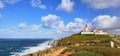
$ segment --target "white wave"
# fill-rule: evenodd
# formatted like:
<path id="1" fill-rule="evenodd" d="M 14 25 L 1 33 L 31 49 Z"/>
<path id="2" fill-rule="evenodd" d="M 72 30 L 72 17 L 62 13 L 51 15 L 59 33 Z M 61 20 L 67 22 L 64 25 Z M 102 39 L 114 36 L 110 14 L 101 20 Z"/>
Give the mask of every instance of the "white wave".
<path id="1" fill-rule="evenodd" d="M 11 54 L 14 54 L 10 56 L 16 56 L 14 55 L 19 54 L 21 56 L 32 53 L 39 51 L 41 51 L 47 48 L 50 48 L 51 46 L 52 45 L 48 45 L 49 41 L 45 41 L 47 42 L 42 43 L 37 46 L 33 47 L 23 47 L 28 49 L 24 50 L 21 51 L 23 52 L 11 52 Z"/>

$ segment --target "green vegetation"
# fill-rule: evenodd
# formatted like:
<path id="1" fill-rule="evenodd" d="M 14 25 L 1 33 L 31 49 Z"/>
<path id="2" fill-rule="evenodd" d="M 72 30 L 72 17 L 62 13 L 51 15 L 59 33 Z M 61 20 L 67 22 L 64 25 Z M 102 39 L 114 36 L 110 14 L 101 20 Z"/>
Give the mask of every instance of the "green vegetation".
<path id="1" fill-rule="evenodd" d="M 94 35 L 88 35 L 90 34 L 86 35 L 74 34 L 74 35 L 67 37 L 63 38 L 60 40 L 58 40 L 58 42 L 57 46 L 67 46 L 68 48 L 62 52 L 64 54 L 66 52 L 76 52 L 73 54 L 69 56 L 120 56 L 120 48 L 110 48 L 110 41 L 113 41 L 112 38 L 114 38 L 107 35 L 96 35 L 92 34 Z M 114 41 L 115 44 L 115 46 L 120 45 L 120 43 Z"/>
<path id="2" fill-rule="evenodd" d="M 95 34 L 91 35 L 93 34 L 89 35 L 90 34 L 86 35 L 74 34 L 74 35 L 64 38 L 60 40 L 59 39 L 58 46 L 64 46 L 73 45 L 77 43 L 86 42 L 84 41 L 89 42 L 91 42 L 95 40 L 97 40 L 101 42 L 102 43 L 110 43 L 108 42 L 112 40 L 111 37 L 110 37 L 107 35 L 93 35 Z M 99 42 L 99 44 L 100 44 L 100 43 Z M 102 45 L 102 44 L 101 43 L 101 45 Z"/>
<path id="3" fill-rule="evenodd" d="M 70 56 L 104 56 L 102 54 L 91 52 L 87 52 L 85 53 L 75 53 Z"/>
<path id="4" fill-rule="evenodd" d="M 98 46 L 75 46 L 73 47 L 68 47 L 67 49 L 62 52 L 62 53 L 69 52 L 73 51 L 73 52 L 77 53 L 82 53 L 93 52 L 101 54 L 105 56 L 111 56 L 112 55 L 116 56 L 120 56 L 120 49 L 116 48 L 104 47 L 100 46 L 102 47 Z M 81 55 L 82 54 L 80 54 L 80 55 Z"/>

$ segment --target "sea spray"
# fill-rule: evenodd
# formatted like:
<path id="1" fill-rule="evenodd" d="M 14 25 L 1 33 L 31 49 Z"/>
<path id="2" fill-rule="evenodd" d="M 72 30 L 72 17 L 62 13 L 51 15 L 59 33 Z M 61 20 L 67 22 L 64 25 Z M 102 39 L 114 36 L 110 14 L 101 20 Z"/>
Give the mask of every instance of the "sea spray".
<path id="1" fill-rule="evenodd" d="M 38 46 L 30 47 L 23 47 L 28 49 L 24 50 L 21 51 L 23 52 L 11 52 L 13 55 L 10 56 L 14 56 L 18 54 L 20 55 L 20 56 L 28 54 L 33 53 L 44 50 L 44 49 L 49 48 L 52 46 L 47 44 L 50 42 L 48 41 L 45 42 L 37 45 Z"/>
<path id="2" fill-rule="evenodd" d="M 41 43 L 36 46 L 32 47 L 25 47 L 24 46 L 25 50 L 23 50 L 20 52 L 11 52 L 11 54 L 14 54 L 10 56 L 14 56 L 19 54 L 19 56 L 22 56 L 28 54 L 33 53 L 44 50 L 47 48 L 49 48 L 53 46 L 56 46 L 54 45 L 58 42 L 56 41 L 62 38 L 54 38 L 54 39 Z"/>

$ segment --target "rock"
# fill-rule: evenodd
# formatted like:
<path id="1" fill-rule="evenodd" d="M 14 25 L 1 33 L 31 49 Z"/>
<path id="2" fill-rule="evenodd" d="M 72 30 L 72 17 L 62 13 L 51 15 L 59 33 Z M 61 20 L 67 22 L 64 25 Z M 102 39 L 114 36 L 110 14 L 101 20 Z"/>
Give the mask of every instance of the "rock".
<path id="1" fill-rule="evenodd" d="M 18 54 L 14 55 L 17 56 L 21 56 Z"/>

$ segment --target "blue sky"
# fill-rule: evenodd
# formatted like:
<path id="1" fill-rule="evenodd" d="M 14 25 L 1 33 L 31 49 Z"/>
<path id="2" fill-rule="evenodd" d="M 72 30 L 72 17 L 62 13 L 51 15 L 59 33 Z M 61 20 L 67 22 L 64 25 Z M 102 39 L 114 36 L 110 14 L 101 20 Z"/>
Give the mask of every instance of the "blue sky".
<path id="1" fill-rule="evenodd" d="M 87 22 L 88 25 L 89 23 L 90 29 L 94 29 L 99 27 L 99 29 L 101 29 L 105 30 L 110 33 L 119 34 L 120 34 L 120 23 L 119 25 L 120 17 L 120 5 L 119 0 L 82 0 L 0 0 L 0 38 L 53 38 L 66 36 L 71 34 L 80 32 L 84 27 L 84 26 Z"/>

